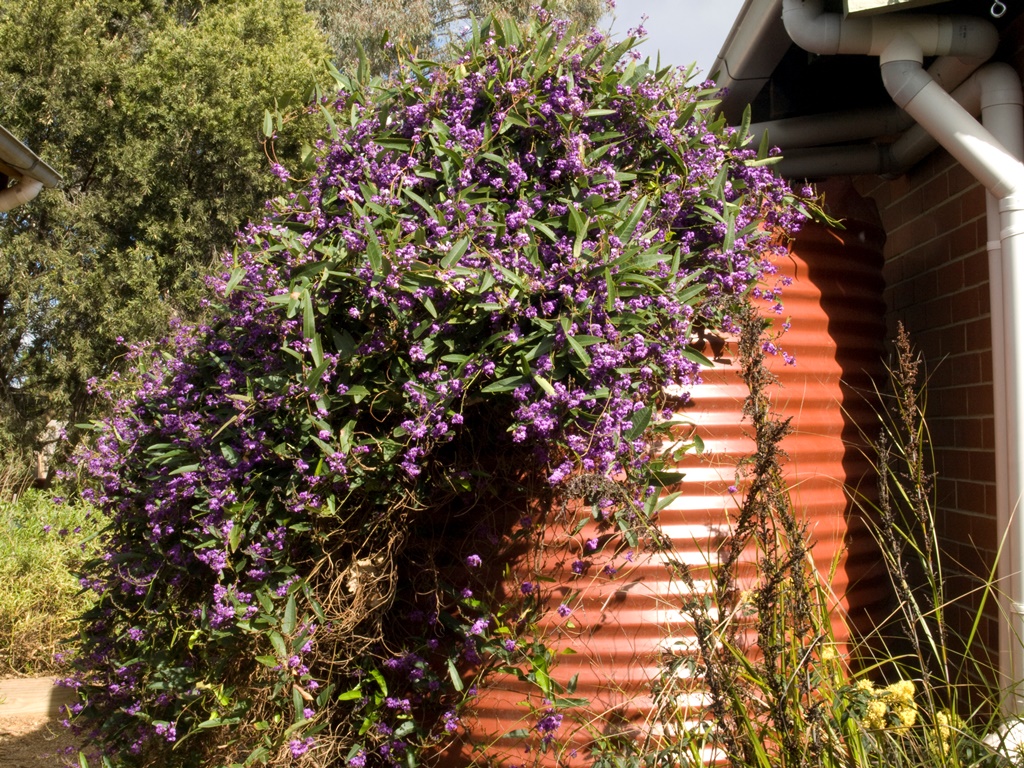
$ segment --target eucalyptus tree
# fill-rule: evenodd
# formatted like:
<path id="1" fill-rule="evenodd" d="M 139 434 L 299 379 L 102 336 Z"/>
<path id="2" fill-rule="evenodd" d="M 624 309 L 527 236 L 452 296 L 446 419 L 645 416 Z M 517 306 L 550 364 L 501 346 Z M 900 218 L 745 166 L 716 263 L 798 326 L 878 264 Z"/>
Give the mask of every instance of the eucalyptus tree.
<path id="1" fill-rule="evenodd" d="M 380 73 L 392 68 L 394 62 L 387 56 L 388 43 L 398 40 L 418 48 L 422 54 L 443 52 L 444 45 L 469 26 L 472 18 L 479 19 L 489 15 L 506 15 L 521 21 L 528 18 L 532 9 L 539 4 L 536 0 L 372 0 L 306 0 L 306 7 L 316 18 L 327 37 L 340 69 L 354 69 L 362 47 L 373 72 Z M 568 19 L 583 27 L 595 25 L 606 9 L 607 0 L 558 0 L 546 6 L 558 17 Z"/>
<path id="2" fill-rule="evenodd" d="M 0 5 L 0 121 L 64 176 L 64 184 L 0 219 L 0 454 L 9 464 L 18 451 L 27 449 L 49 417 L 74 422 L 89 408 L 89 380 L 115 371 L 124 344 L 165 335 L 168 319 L 193 319 L 201 308 L 208 265 L 246 220 L 259 215 L 263 201 L 277 189 L 261 131 L 265 109 L 306 99 L 322 72 L 327 44 L 299 0 L 176 1 L 172 0 L 27 0 Z M 293 124 L 275 143 L 278 153 L 297 152 L 300 143 Z"/>

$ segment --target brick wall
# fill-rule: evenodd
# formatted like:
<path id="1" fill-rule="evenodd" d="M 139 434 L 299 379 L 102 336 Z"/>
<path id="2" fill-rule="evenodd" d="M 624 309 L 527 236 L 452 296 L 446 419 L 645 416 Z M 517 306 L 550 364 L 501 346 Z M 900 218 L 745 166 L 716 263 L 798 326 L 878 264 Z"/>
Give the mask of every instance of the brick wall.
<path id="1" fill-rule="evenodd" d="M 874 178 L 857 179 L 858 190 L 877 204 L 887 235 L 884 270 L 887 338 L 894 338 L 897 323 L 901 321 L 924 358 L 928 377 L 927 417 L 935 453 L 937 517 L 947 573 L 959 574 L 946 584 L 950 595 L 969 592 L 991 569 L 999 542 L 995 524 L 995 489 L 992 360 L 984 189 L 941 149 L 903 176 L 890 181 Z M 988 648 L 997 648 L 997 621 L 994 611 L 988 611 L 980 633 Z M 954 621 L 963 632 L 973 618 L 980 594 L 963 602 Z"/>

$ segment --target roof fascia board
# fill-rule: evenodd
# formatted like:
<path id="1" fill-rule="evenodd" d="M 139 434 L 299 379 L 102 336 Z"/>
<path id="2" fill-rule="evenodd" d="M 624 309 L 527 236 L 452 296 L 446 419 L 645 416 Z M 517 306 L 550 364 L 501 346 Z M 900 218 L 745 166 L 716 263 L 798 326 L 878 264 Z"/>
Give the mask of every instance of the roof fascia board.
<path id="1" fill-rule="evenodd" d="M 738 122 L 745 108 L 760 92 L 782 59 L 791 43 L 781 20 L 782 0 L 745 0 L 712 68 L 711 75 L 725 92 L 721 107 L 723 113 L 730 122 Z"/>
<path id="2" fill-rule="evenodd" d="M 0 161 L 7 167 L 15 170 L 19 176 L 34 178 L 48 188 L 56 187 L 63 178 L 58 173 L 37 156 L 4 127 L 0 125 Z"/>

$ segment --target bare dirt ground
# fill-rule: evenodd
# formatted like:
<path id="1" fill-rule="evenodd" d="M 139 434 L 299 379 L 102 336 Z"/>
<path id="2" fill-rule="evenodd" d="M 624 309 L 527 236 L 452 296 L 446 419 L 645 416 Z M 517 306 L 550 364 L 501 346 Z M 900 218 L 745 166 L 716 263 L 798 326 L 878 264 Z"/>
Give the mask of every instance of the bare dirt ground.
<path id="1" fill-rule="evenodd" d="M 0 768 L 58 768 L 68 765 L 78 765 L 77 750 L 74 746 L 74 741 L 57 720 L 41 715 L 28 715 L 24 716 L 0 716 Z"/>

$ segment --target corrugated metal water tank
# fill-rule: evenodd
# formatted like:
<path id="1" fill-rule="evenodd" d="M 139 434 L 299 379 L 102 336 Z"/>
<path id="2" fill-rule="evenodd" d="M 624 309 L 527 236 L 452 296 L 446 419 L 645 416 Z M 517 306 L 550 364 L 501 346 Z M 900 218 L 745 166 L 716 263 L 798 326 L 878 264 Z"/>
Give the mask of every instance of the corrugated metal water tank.
<path id="1" fill-rule="evenodd" d="M 780 345 L 796 359 L 795 365 L 785 365 L 780 355 L 769 364 L 779 381 L 772 394 L 776 411 L 792 420 L 792 432 L 782 443 L 788 458 L 785 469 L 796 511 L 806 518 L 817 565 L 826 572 L 835 557 L 840 562 L 831 589 L 855 621 L 884 599 L 885 591 L 872 538 L 849 504 L 848 487 L 871 485 L 870 466 L 863 455 L 856 423 L 871 425 L 875 418 L 863 395 L 882 372 L 883 305 L 881 272 L 884 237 L 873 208 L 848 188 L 832 189 L 826 200 L 846 214 L 845 230 L 806 225 L 779 271 L 794 280 L 783 296 L 784 314 L 792 322 Z M 538 755 L 536 724 L 547 708 L 535 686 L 521 684 L 512 676 L 494 679 L 481 692 L 466 721 L 472 736 L 445 754 L 444 764 L 589 764 L 588 743 L 595 733 L 639 739 L 649 726 L 652 682 L 657 680 L 667 653 L 684 649 L 693 633 L 680 609 L 679 585 L 670 581 L 662 557 L 655 553 L 634 553 L 631 562 L 622 554 L 614 560 L 618 571 L 612 579 L 597 571 L 574 577 L 565 547 L 553 547 L 558 554 L 542 564 L 555 607 L 565 594 L 575 596 L 571 620 L 549 613 L 554 649 L 562 650 L 550 674 L 563 685 L 577 675 L 576 695 L 590 701 L 582 716 L 590 725 L 582 729 L 565 717 L 546 755 Z M 694 424 L 707 445 L 704 457 L 686 459 L 682 494 L 661 513 L 661 524 L 680 556 L 698 569 L 727 535 L 739 501 L 730 492 L 738 463 L 754 446 L 741 413 L 746 393 L 732 346 L 707 373 L 681 415 Z M 841 640 L 849 639 L 845 624 L 836 622 L 834 629 Z"/>

